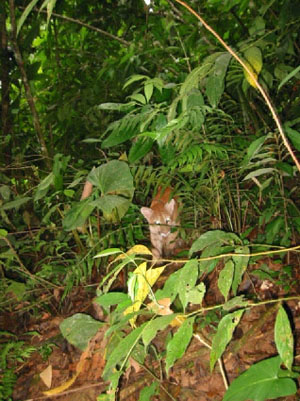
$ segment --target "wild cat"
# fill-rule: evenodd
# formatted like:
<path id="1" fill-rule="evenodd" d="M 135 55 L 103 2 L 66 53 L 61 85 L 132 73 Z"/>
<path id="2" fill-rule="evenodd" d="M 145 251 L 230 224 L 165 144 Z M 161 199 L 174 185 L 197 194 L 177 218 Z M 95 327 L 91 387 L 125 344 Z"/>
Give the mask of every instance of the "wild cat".
<path id="1" fill-rule="evenodd" d="M 141 212 L 148 221 L 150 229 L 150 237 L 152 245 L 152 249 L 153 259 L 155 260 L 173 255 L 176 247 L 178 232 L 173 229 L 179 225 L 178 208 L 178 203 L 176 198 L 170 199 L 172 188 L 170 187 L 163 189 L 159 186 L 158 192 L 152 201 L 150 208 L 146 207 L 141 207 Z"/>

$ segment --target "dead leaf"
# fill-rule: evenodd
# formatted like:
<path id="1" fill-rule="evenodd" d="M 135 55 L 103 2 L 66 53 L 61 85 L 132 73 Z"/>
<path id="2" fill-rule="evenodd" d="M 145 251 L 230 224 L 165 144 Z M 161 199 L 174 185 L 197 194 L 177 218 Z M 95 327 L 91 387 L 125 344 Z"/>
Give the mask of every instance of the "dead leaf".
<path id="1" fill-rule="evenodd" d="M 40 373 L 40 377 L 41 379 L 48 388 L 50 388 L 52 383 L 52 365 L 49 365 L 44 371 Z"/>
<path id="2" fill-rule="evenodd" d="M 164 298 L 156 302 L 152 302 L 147 305 L 148 309 L 155 313 L 155 314 L 164 316 L 165 315 L 169 315 L 174 313 L 170 308 L 171 302 L 170 298 Z"/>

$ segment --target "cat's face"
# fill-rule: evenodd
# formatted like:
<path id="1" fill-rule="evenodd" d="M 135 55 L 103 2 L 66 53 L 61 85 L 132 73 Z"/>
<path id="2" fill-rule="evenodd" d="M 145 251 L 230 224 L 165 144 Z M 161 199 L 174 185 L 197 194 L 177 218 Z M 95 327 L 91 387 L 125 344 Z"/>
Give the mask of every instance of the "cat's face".
<path id="1" fill-rule="evenodd" d="M 177 216 L 175 212 L 176 206 L 176 202 L 173 198 L 169 202 L 165 203 L 158 203 L 154 205 L 150 208 L 144 207 L 141 208 L 141 212 L 147 220 L 149 224 L 150 228 L 150 233 L 159 237 L 163 240 L 163 239 L 168 237 L 171 232 L 171 228 L 177 224 L 175 220 Z M 157 244 L 153 244 L 154 247 Z"/>

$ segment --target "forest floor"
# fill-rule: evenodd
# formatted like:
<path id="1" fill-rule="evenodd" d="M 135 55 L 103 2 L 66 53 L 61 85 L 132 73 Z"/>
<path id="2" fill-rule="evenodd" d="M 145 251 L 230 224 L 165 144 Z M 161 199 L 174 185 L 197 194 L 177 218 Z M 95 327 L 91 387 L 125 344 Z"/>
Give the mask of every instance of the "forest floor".
<path id="1" fill-rule="evenodd" d="M 104 327 L 100 329 L 90 344 L 88 353 L 83 353 L 66 342 L 60 333 L 59 324 L 65 318 L 78 312 L 87 313 L 98 319 L 103 319 L 103 314 L 99 308 L 92 303 L 92 297 L 87 295 L 85 288 L 78 288 L 73 291 L 63 312 L 59 316 L 54 313 L 45 313 L 37 318 L 20 319 L 17 314 L 5 316 L 5 331 L 8 327 L 15 328 L 20 333 L 35 331 L 40 334 L 29 338 L 20 334 L 20 338 L 36 346 L 48 344 L 53 350 L 46 360 L 42 359 L 40 353 L 36 352 L 24 363 L 20 363 L 17 371 L 18 377 L 13 396 L 14 401 L 36 400 L 79 401 L 96 401 L 98 395 L 106 391 L 108 383 L 103 382 L 101 377 L 105 363 L 105 348 L 107 344 Z M 177 361 L 171 370 L 168 379 L 163 373 L 163 363 L 150 351 L 143 367 L 130 358 L 130 366 L 120 382 L 119 400 L 137 401 L 141 390 L 154 382 L 154 376 L 159 379 L 159 395 L 150 399 L 156 401 L 183 400 L 196 401 L 221 400 L 225 393 L 224 381 L 217 363 L 212 374 L 209 367 L 209 350 L 195 336 L 183 357 Z M 223 363 L 229 383 L 256 362 L 277 354 L 274 338 L 274 324 L 278 302 L 254 307 L 245 312 L 223 357 Z M 290 287 L 283 289 L 282 283 L 271 283 L 248 276 L 243 285 L 247 297 L 262 300 L 277 299 L 287 294 L 291 296 L 300 294 L 300 272 L 295 260 L 290 265 L 294 266 Z M 295 365 L 300 365 L 300 303 L 294 299 L 285 304 L 286 309 L 292 318 L 295 343 Z M 222 302 L 220 293 L 217 287 L 217 274 L 215 272 L 206 278 L 206 284 L 209 289 L 205 298 L 206 306 Z M 217 325 L 213 320 L 211 324 L 195 326 L 195 332 L 209 343 Z M 155 338 L 154 343 L 158 353 L 164 350 L 166 337 L 171 328 L 167 328 Z M 258 262 L 252 269 L 256 269 L 260 263 L 267 263 L 269 267 L 280 270 L 282 266 L 270 259 Z M 44 395 L 48 389 L 41 377 L 41 373 L 45 381 L 51 381 L 51 388 L 61 387 L 54 394 Z M 299 381 L 297 395 L 281 398 L 288 401 L 295 401 L 300 399 Z"/>

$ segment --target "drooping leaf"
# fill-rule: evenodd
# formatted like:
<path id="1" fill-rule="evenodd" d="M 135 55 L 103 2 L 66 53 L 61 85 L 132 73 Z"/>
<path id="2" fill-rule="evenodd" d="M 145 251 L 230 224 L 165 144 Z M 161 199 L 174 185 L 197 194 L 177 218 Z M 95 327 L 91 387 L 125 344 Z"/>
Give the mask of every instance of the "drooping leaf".
<path id="1" fill-rule="evenodd" d="M 62 335 L 66 338 L 68 342 L 82 350 L 84 350 L 87 348 L 89 340 L 96 334 L 99 328 L 105 324 L 105 323 L 98 321 L 94 319 L 90 316 L 82 313 L 78 313 L 66 319 L 60 324 L 60 328 Z"/>
<path id="2" fill-rule="evenodd" d="M 54 173 L 52 172 L 44 178 L 40 183 L 37 188 L 37 189 L 36 193 L 34 197 L 34 201 L 37 201 L 45 196 L 48 191 L 49 187 L 54 184 Z"/>
<path id="3" fill-rule="evenodd" d="M 234 271 L 234 264 L 232 260 L 231 259 L 226 262 L 224 267 L 220 273 L 219 275 L 218 282 L 218 287 L 225 299 L 225 301 L 227 301 L 229 292 L 232 284 Z"/>
<path id="4" fill-rule="evenodd" d="M 195 318 L 196 317 L 192 317 L 185 320 L 174 335 L 172 339 L 168 343 L 166 353 L 166 373 L 168 374 L 169 369 L 173 366 L 175 362 L 183 356 L 189 344 L 193 334 L 193 326 Z"/>
<path id="5" fill-rule="evenodd" d="M 300 151 L 300 135 L 299 131 L 297 131 L 287 126 L 285 126 L 285 128 L 287 135 L 291 141 L 294 147 L 299 151 Z"/>
<path id="6" fill-rule="evenodd" d="M 244 53 L 244 55 L 247 61 L 245 63 L 247 66 L 251 71 L 255 78 L 257 79 L 258 76 L 262 68 L 263 63 L 261 50 L 258 47 L 254 46 L 247 49 Z M 244 71 L 245 77 L 249 83 L 249 84 L 255 88 L 257 86 L 255 81 L 245 69 Z"/>
<path id="7" fill-rule="evenodd" d="M 231 383 L 222 401 L 244 401 L 248 400 L 257 401 L 263 401 L 267 399 L 273 399 L 288 396 L 296 393 L 297 389 L 295 382 L 280 370 L 281 359 L 279 356 L 270 358 L 257 363 L 252 366 Z"/>
<path id="8" fill-rule="evenodd" d="M 176 314 L 172 314 L 172 315 L 161 316 L 149 322 L 146 327 L 142 335 L 142 339 L 145 346 L 146 347 L 147 347 L 157 334 L 158 330 L 164 330 L 171 322 L 174 318 L 175 318 Z"/>
<path id="9" fill-rule="evenodd" d="M 66 214 L 62 222 L 64 230 L 69 231 L 83 226 L 86 220 L 90 215 L 94 209 L 94 206 L 91 205 L 89 199 L 80 202 L 72 207 Z"/>
<path id="10" fill-rule="evenodd" d="M 143 330 L 144 330 L 145 324 L 135 329 L 131 332 L 126 337 L 122 338 L 115 348 L 111 352 L 106 363 L 102 376 L 106 381 L 109 377 L 113 368 L 115 368 L 117 364 L 119 364 L 124 361 L 125 358 L 128 358 L 137 342 L 140 337 Z"/>
<path id="11" fill-rule="evenodd" d="M 17 34 L 18 36 L 19 32 L 28 16 L 32 10 L 38 2 L 40 0 L 32 0 L 26 7 L 21 16 L 18 22 L 17 27 Z"/>
<path id="12" fill-rule="evenodd" d="M 238 254 L 249 254 L 249 256 L 233 256 L 232 258 L 234 262 L 235 265 L 234 274 L 232 285 L 233 294 L 236 295 L 237 293 L 238 287 L 242 281 L 243 277 L 248 265 L 250 257 L 250 252 L 249 247 L 245 246 L 241 247 L 239 247 L 235 249 L 235 253 Z"/>
<path id="13" fill-rule="evenodd" d="M 4 210 L 19 209 L 19 207 L 26 203 L 33 198 L 29 197 L 20 197 L 12 201 L 6 203 L 0 206 L 0 209 Z"/>
<path id="14" fill-rule="evenodd" d="M 212 347 L 210 355 L 210 367 L 211 371 L 212 371 L 216 362 L 222 355 L 227 345 L 231 340 L 235 328 L 238 324 L 243 314 L 244 310 L 238 310 L 223 317 L 220 322 L 218 326 L 217 332 L 214 337 L 212 343 Z"/>
<path id="15" fill-rule="evenodd" d="M 222 54 L 216 59 L 215 64 L 207 80 L 206 85 L 206 94 L 210 103 L 214 109 L 218 104 L 224 91 L 224 81 L 226 74 L 229 62 L 231 58 L 231 54 L 229 53 Z"/>
<path id="16" fill-rule="evenodd" d="M 282 86 L 297 74 L 300 70 L 300 65 L 293 70 L 284 78 L 282 80 L 278 86 L 278 91 L 280 90 Z"/>
<path id="17" fill-rule="evenodd" d="M 188 296 L 189 290 L 191 290 L 195 285 L 198 278 L 198 261 L 195 259 L 191 259 L 193 260 L 188 261 L 180 271 L 179 279 L 178 292 L 179 298 L 181 302 L 184 309 L 186 308 L 188 301 Z"/>
<path id="18" fill-rule="evenodd" d="M 139 160 L 147 154 L 151 149 L 153 145 L 154 141 L 152 138 L 139 137 L 135 143 L 134 141 L 134 143 L 130 149 L 128 159 L 130 163 L 134 163 Z"/>
<path id="19" fill-rule="evenodd" d="M 292 369 L 293 358 L 294 348 L 294 341 L 290 323 L 289 319 L 285 310 L 281 305 L 277 313 L 274 331 L 276 347 L 282 360 L 286 367 L 290 370 Z"/>

